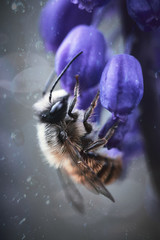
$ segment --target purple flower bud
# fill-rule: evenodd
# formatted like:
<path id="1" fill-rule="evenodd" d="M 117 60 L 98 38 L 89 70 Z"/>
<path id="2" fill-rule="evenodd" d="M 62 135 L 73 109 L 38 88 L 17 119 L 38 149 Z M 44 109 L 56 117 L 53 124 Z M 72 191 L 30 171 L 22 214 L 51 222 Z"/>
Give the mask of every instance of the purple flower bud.
<path id="1" fill-rule="evenodd" d="M 79 5 L 77 6 L 81 9 L 85 9 L 86 11 L 90 12 L 96 7 L 102 6 L 108 3 L 110 0 L 71 0 L 72 3 L 77 4 Z"/>
<path id="2" fill-rule="evenodd" d="M 146 31 L 160 30 L 160 1 L 158 0 L 143 0 L 139 1 L 131 0 L 127 0 L 127 4 L 128 12 L 131 17 L 137 24 L 141 30 Z"/>
<path id="3" fill-rule="evenodd" d="M 99 85 L 95 85 L 97 86 L 90 88 L 85 91 L 80 91 L 80 94 L 78 98 L 77 107 L 79 109 L 86 110 L 90 105 L 92 101 L 96 95 L 99 89 Z M 91 120 L 95 122 L 99 122 L 100 117 L 101 107 L 100 101 L 98 101 L 97 106 L 95 108 L 93 113 L 91 117 Z"/>
<path id="4" fill-rule="evenodd" d="M 68 0 L 49 0 L 45 6 L 42 10 L 40 18 L 40 32 L 45 44 L 45 46 L 47 50 L 55 52 L 64 38 L 71 29 L 76 26 L 80 24 L 90 24 L 92 20 L 92 14 L 85 11 L 83 11 L 79 9 Z"/>
<path id="5" fill-rule="evenodd" d="M 114 55 L 111 59 L 107 64 L 102 74 L 100 84 L 100 98 L 102 106 L 112 112 L 114 117 L 118 117 L 123 121 L 132 111 L 139 103 L 141 101 L 143 94 L 143 78 L 141 66 L 137 59 L 130 55 L 126 54 L 121 54 L 119 55 Z"/>
<path id="6" fill-rule="evenodd" d="M 55 58 L 57 76 L 66 65 L 78 52 L 83 51 L 83 52 L 75 61 L 70 67 L 61 79 L 61 86 L 68 92 L 72 94 L 76 82 L 75 79 L 75 75 L 79 75 L 80 91 L 86 90 L 98 84 L 100 80 L 101 74 L 105 64 L 105 54 L 106 46 L 105 41 L 103 36 L 96 28 L 92 26 L 81 25 L 74 28 L 66 37 L 58 49 Z"/>

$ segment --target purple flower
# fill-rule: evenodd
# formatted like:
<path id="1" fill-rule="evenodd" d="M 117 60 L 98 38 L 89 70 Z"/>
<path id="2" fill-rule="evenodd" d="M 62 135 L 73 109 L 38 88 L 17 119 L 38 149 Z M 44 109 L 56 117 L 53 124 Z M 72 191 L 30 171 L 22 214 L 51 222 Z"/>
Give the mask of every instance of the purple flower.
<path id="1" fill-rule="evenodd" d="M 128 12 L 131 17 L 137 24 L 141 30 L 146 31 L 160 30 L 160 1 L 158 0 L 143 0 L 139 1 L 131 0 L 127 0 L 127 4 Z"/>
<path id="2" fill-rule="evenodd" d="M 72 3 L 77 4 L 79 5 L 77 6 L 81 9 L 85 9 L 86 11 L 90 12 L 96 7 L 102 6 L 108 3 L 110 0 L 71 0 Z"/>
<path id="3" fill-rule="evenodd" d="M 118 117 L 123 121 L 132 111 L 139 103 L 141 101 L 143 94 L 143 79 L 141 66 L 137 59 L 130 55 L 126 54 L 122 54 L 118 55 L 114 55 L 111 59 L 107 64 L 102 74 L 100 84 L 100 96 L 101 104 L 107 109 L 112 112 L 114 117 Z"/>
<path id="4" fill-rule="evenodd" d="M 80 10 L 68 0 L 49 0 L 45 6 L 42 10 L 40 18 L 40 33 L 43 39 L 47 50 L 55 52 L 64 38 L 71 29 L 76 26 L 80 24 L 90 24 L 92 20 L 92 14 L 88 13 L 85 11 Z"/>
<path id="5" fill-rule="evenodd" d="M 80 91 L 84 91 L 98 84 L 100 80 L 101 74 L 105 64 L 105 56 L 106 46 L 105 41 L 103 36 L 96 28 L 92 26 L 81 25 L 74 28 L 66 37 L 58 49 L 55 59 L 56 67 L 56 71 L 58 75 L 65 66 L 78 52 L 83 51 L 83 53 L 70 67 L 61 79 L 61 86 L 67 91 L 72 94 L 75 84 L 75 75 L 79 74 Z"/>
<path id="6" fill-rule="evenodd" d="M 94 12 L 93 20 L 91 15 L 87 15 L 86 19 L 95 25 L 88 26 L 76 22 L 81 19 L 78 15 L 78 7 L 90 12 L 95 8 L 107 4 L 110 0 L 63 0 L 59 1 L 50 1 L 44 9 L 48 6 L 48 10 L 43 10 L 43 22 L 41 19 L 41 26 L 44 26 L 41 32 L 46 46 L 49 49 L 56 51 L 55 62 L 55 68 L 58 75 L 66 65 L 78 52 L 83 51 L 83 55 L 79 56 L 61 78 L 61 86 L 72 95 L 76 82 L 75 75 L 79 75 L 80 91 L 77 103 L 76 108 L 85 110 L 90 104 L 96 93 L 98 88 L 100 88 L 100 101 L 95 109 L 92 120 L 99 122 L 101 110 L 101 105 L 112 113 L 112 116 L 104 125 L 99 134 L 99 138 L 105 137 L 107 132 L 117 120 L 120 120 L 118 127 L 113 135 L 103 149 L 106 153 L 115 149 L 121 154 L 121 158 L 123 162 L 124 170 L 132 158 L 138 156 L 143 153 L 146 149 L 150 155 L 149 167 L 153 170 L 158 168 L 158 158 L 155 154 L 160 151 L 158 146 L 159 132 L 159 106 L 160 86 L 159 82 L 160 76 L 159 59 L 159 36 L 157 31 L 153 42 L 153 33 L 145 33 L 134 27 L 132 19 L 136 22 L 140 29 L 144 31 L 160 30 L 160 1 L 156 0 L 143 0 L 138 2 L 134 0 L 114 1 L 106 8 L 102 8 Z M 143 95 L 143 77 L 140 62 L 142 65 L 145 83 L 145 94 L 141 106 L 142 111 L 141 124 L 147 145 L 145 150 L 139 126 L 139 121 L 140 117 L 137 113 L 138 109 L 137 107 L 141 100 Z M 121 37 L 123 37 L 125 47 L 124 54 L 114 55 L 107 63 L 108 54 L 115 51 L 114 47 Z M 109 43 L 106 56 L 106 41 L 103 36 L 104 35 L 95 28 L 99 25 Z M 158 171 L 153 172 L 155 173 L 157 185 L 159 189 L 159 178 Z M 114 22 L 117 18 L 121 21 L 118 27 Z M 71 11 L 71 4 L 75 10 Z M 155 43 L 155 48 L 152 47 Z"/>

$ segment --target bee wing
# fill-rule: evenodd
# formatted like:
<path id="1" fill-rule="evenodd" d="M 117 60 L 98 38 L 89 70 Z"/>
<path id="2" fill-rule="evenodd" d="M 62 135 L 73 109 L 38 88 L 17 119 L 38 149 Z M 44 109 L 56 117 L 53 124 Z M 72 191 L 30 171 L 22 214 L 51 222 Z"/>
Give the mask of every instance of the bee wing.
<path id="1" fill-rule="evenodd" d="M 68 149 L 71 157 L 73 161 L 79 170 L 80 172 L 85 178 L 87 182 L 87 186 L 91 187 L 90 188 L 103 195 L 110 199 L 111 201 L 116 202 L 111 194 L 105 187 L 101 181 L 94 172 L 86 163 L 83 159 L 78 150 L 72 143 L 69 139 L 67 139 Z"/>
<path id="2" fill-rule="evenodd" d="M 80 193 L 76 187 L 74 183 L 63 168 L 58 168 L 57 171 L 59 177 L 65 194 L 67 199 L 72 202 L 73 207 L 79 212 L 82 213 L 84 213 L 84 204 L 82 195 Z"/>

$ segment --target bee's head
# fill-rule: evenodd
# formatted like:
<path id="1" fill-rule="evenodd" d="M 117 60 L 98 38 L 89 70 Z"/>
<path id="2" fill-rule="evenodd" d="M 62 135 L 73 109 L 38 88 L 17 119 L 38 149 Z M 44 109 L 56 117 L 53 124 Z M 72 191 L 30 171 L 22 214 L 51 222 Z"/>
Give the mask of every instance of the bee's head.
<path id="1" fill-rule="evenodd" d="M 55 91 L 52 99 L 51 104 L 48 100 L 49 95 L 47 94 L 41 99 L 36 103 L 35 103 L 33 107 L 35 111 L 35 113 L 38 117 L 40 121 L 40 122 L 49 123 L 55 124 L 61 122 L 59 121 L 63 121 L 65 117 L 67 112 L 68 102 L 69 95 L 63 90 L 57 90 L 59 91 Z"/>
<path id="2" fill-rule="evenodd" d="M 82 51 L 81 51 L 74 57 L 71 60 L 65 67 L 55 81 L 49 93 L 47 93 L 48 86 L 49 86 L 52 79 L 53 73 L 48 80 L 44 90 L 42 99 L 35 103 L 33 107 L 37 116 L 38 116 L 40 121 L 42 122 L 49 123 L 58 123 L 61 121 L 63 121 L 66 115 L 67 111 L 69 94 L 67 94 L 67 92 L 63 90 L 55 91 L 54 90 L 57 84 L 63 75 L 72 63 L 78 56 L 82 54 Z M 54 91 L 54 93 L 52 96 L 52 92 Z"/>

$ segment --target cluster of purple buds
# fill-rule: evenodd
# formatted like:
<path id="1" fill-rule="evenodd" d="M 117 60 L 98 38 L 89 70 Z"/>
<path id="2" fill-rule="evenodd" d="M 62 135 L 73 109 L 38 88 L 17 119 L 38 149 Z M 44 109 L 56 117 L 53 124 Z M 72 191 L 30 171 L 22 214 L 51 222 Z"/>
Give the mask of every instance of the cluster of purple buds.
<path id="1" fill-rule="evenodd" d="M 110 113 L 110 118 L 106 117 L 106 121 L 99 133 L 99 138 L 104 137 L 109 128 L 118 121 L 119 125 L 115 133 L 106 146 L 109 149 L 115 149 L 122 152 L 124 158 L 135 153 L 139 152 L 143 145 L 139 125 L 141 113 L 146 106 L 141 103 L 141 111 L 139 111 L 139 105 L 143 97 L 144 88 L 143 77 L 146 76 L 145 71 L 149 70 L 150 64 L 145 70 L 147 60 L 143 59 L 140 55 L 139 46 L 143 49 L 143 32 L 139 35 L 139 31 L 156 31 L 160 30 L 160 0 L 141 0 L 143 1 L 125 0 L 118 1 L 108 0 L 50 0 L 42 10 L 40 21 L 40 32 L 47 50 L 49 50 L 55 53 L 55 68 L 57 75 L 61 72 L 66 65 L 80 50 L 84 52 L 75 61 L 61 78 L 61 87 L 73 95 L 75 83 L 75 75 L 79 75 L 80 92 L 77 107 L 79 109 L 85 109 L 89 106 L 97 91 L 100 90 L 100 100 L 94 114 L 94 120 L 99 122 L 101 109 L 107 109 Z M 134 35 L 135 41 L 131 41 L 130 52 L 121 51 L 116 55 L 109 49 L 111 45 L 105 34 L 109 28 L 106 15 L 110 10 L 115 9 L 120 21 L 125 16 L 127 21 L 122 21 L 122 29 L 121 34 L 124 40 L 124 50 L 127 45 L 127 39 Z M 96 14 L 99 9 L 103 9 L 101 17 Z M 99 16 L 99 21 L 94 19 Z M 95 26 L 95 22 L 100 24 Z M 135 138 L 137 141 L 131 141 Z M 116 36 L 116 33 L 112 35 Z"/>
<path id="2" fill-rule="evenodd" d="M 139 1 L 131 0 L 127 0 L 127 4 L 128 12 L 131 17 L 137 24 L 141 30 L 146 31 L 151 31 L 160 30 L 160 1 L 158 0 L 143 0 Z"/>
<path id="3" fill-rule="evenodd" d="M 91 24 L 92 19 L 93 15 L 92 12 L 90 15 L 88 12 L 84 11 L 80 11 L 77 7 L 77 6 L 71 3 L 70 0 L 49 0 L 45 6 L 42 10 L 40 18 L 40 33 L 44 41 L 44 42 L 46 49 L 55 52 L 69 31 L 76 26 L 80 24 L 84 24 L 88 25 Z"/>

